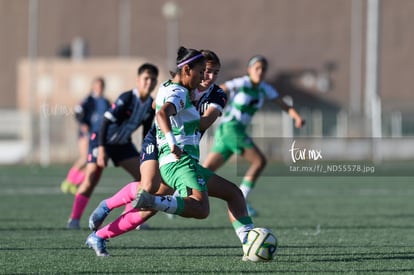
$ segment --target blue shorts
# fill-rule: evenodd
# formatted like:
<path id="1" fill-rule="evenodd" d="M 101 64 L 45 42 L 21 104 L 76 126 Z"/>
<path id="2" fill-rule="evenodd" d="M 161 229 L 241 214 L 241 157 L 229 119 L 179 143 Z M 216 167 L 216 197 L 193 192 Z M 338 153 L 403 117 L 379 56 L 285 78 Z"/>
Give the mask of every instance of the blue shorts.
<path id="1" fill-rule="evenodd" d="M 156 131 L 154 125 L 147 134 L 144 139 L 142 143 L 142 148 L 141 152 L 140 161 L 142 163 L 148 160 L 158 160 L 158 151 L 156 139 Z"/>
<path id="2" fill-rule="evenodd" d="M 131 142 L 125 144 L 115 145 L 109 144 L 105 145 L 105 149 L 107 156 L 111 159 L 115 166 L 119 166 L 119 163 L 125 160 L 133 158 L 137 158 L 138 159 L 140 155 L 134 144 Z M 88 163 L 96 163 L 97 161 L 98 150 L 99 144 L 98 139 L 96 133 L 93 133 L 90 138 L 89 142 L 88 155 L 88 160 L 87 158 Z"/>

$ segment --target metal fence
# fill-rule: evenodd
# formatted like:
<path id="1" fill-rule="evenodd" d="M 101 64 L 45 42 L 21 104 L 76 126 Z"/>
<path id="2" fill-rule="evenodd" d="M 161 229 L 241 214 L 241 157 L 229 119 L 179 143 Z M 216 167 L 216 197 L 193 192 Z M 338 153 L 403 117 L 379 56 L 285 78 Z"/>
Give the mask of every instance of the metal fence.
<path id="1" fill-rule="evenodd" d="M 68 109 L 48 109 L 48 112 L 44 110 L 31 118 L 28 113 L 15 110 L 0 110 L 0 146 L 2 153 L 0 163 L 32 162 L 47 165 L 51 163 L 65 163 L 73 161 L 77 156 L 77 127 L 72 112 Z M 328 114 L 320 111 L 298 110 L 306 119 L 306 125 L 301 129 L 295 129 L 291 118 L 286 114 L 281 112 L 261 111 L 256 114 L 248 130 L 251 135 L 268 155 L 272 159 L 277 159 L 281 157 L 281 153 L 270 148 L 278 147 L 281 139 L 286 138 L 306 138 L 331 140 L 335 139 L 343 143 L 353 139 L 369 139 L 367 122 L 363 119 L 350 119 L 346 112 Z M 398 112 L 382 114 L 382 133 L 384 139 L 399 139 L 410 140 L 414 135 L 414 122 L 412 116 L 404 115 Z M 388 158 L 406 158 L 408 154 L 402 154 L 414 150 L 414 146 L 407 148 L 407 143 L 398 143 L 392 143 L 394 154 L 388 153 Z M 217 121 L 211 129 L 207 131 L 202 140 L 201 153 L 202 159 L 209 151 L 213 143 L 214 129 L 218 126 Z M 141 143 L 141 130 L 139 130 L 132 136 L 138 147 Z"/>

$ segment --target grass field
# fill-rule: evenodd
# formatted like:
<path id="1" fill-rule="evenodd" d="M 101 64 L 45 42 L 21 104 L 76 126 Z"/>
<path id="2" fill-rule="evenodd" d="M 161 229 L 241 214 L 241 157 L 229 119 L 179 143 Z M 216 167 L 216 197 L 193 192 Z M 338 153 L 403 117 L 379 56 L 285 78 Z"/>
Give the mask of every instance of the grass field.
<path id="1" fill-rule="evenodd" d="M 150 221 L 151 230 L 135 231 L 113 239 L 107 244 L 111 257 L 99 258 L 83 244 L 88 235 L 87 218 L 100 200 L 111 195 L 130 180 L 121 169 L 107 168 L 81 222 L 83 229 L 79 231 L 65 230 L 66 221 L 70 211 L 73 197 L 60 193 L 59 185 L 68 167 L 56 166 L 50 168 L 5 166 L 0 168 L 0 274 L 222 274 L 323 273 L 380 274 L 414 273 L 414 178 L 402 177 L 262 177 L 250 199 L 253 205 L 260 211 L 260 215 L 254 219 L 256 226 L 267 227 L 275 232 L 279 240 L 278 255 L 274 261 L 267 263 L 241 262 L 242 249 L 227 219 L 224 202 L 211 198 L 212 207 L 209 219 L 201 220 L 178 218 L 171 220 L 161 213 Z M 233 166 L 220 170 L 219 174 L 238 182 L 240 178 L 235 176 Z M 115 211 L 106 220 L 111 221 L 119 212 Z M 271 165 L 266 169 L 276 169 Z"/>

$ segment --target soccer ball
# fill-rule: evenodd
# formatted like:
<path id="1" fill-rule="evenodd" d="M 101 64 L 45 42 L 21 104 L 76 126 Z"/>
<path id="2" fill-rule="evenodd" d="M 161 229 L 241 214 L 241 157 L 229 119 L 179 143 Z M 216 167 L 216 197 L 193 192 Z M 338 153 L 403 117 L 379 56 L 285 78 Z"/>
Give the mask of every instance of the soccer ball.
<path id="1" fill-rule="evenodd" d="M 255 262 L 271 261 L 274 257 L 276 253 L 277 247 L 277 240 L 276 236 L 272 232 L 272 231 L 266 228 L 255 228 L 250 230 L 247 237 L 247 242 L 243 245 L 244 255 L 244 259 Z"/>

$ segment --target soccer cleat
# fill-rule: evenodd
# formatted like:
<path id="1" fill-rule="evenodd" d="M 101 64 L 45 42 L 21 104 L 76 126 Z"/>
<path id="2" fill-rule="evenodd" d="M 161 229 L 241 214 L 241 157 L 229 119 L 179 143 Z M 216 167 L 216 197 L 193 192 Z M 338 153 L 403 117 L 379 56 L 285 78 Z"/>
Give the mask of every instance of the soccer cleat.
<path id="1" fill-rule="evenodd" d="M 70 218 L 67 223 L 67 229 L 74 229 L 79 230 L 80 228 L 80 221 L 77 219 L 72 219 Z"/>
<path id="2" fill-rule="evenodd" d="M 97 236 L 95 232 L 92 232 L 88 237 L 85 243 L 90 248 L 92 248 L 95 252 L 97 256 L 104 257 L 109 256 L 109 254 L 106 249 L 106 240 L 98 236 Z"/>
<path id="3" fill-rule="evenodd" d="M 152 209 L 154 205 L 154 200 L 155 200 L 154 196 L 144 190 L 140 190 L 137 194 L 135 199 L 131 202 L 132 207 L 138 209 Z"/>
<path id="4" fill-rule="evenodd" d="M 256 210 L 248 203 L 246 203 L 246 205 L 249 216 L 254 217 L 256 217 L 258 214 Z"/>
<path id="5" fill-rule="evenodd" d="M 78 187 L 78 186 L 72 183 L 67 180 L 64 180 L 61 184 L 61 186 L 60 187 L 62 192 L 66 194 L 71 194 L 75 195 L 77 191 Z"/>
<path id="6" fill-rule="evenodd" d="M 101 201 L 97 208 L 93 211 L 89 218 L 89 228 L 94 231 L 96 231 L 100 226 L 111 211 L 108 207 L 105 200 Z"/>

